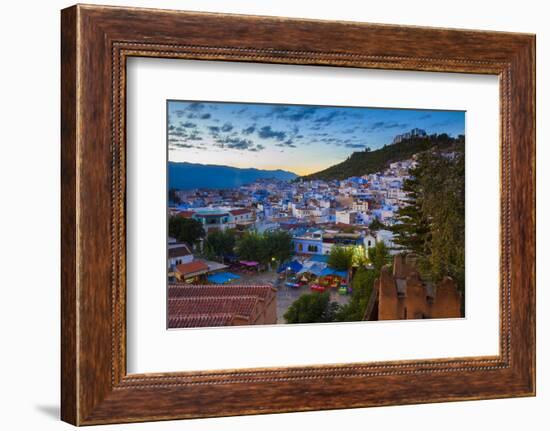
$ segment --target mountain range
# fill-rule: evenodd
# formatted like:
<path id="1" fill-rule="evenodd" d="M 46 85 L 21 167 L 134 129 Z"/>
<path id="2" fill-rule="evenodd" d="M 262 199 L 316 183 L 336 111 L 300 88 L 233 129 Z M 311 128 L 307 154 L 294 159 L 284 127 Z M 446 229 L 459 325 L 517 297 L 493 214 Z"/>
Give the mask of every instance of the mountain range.
<path id="1" fill-rule="evenodd" d="M 252 168 L 241 168 L 219 165 L 208 165 L 183 162 L 168 162 L 169 189 L 186 190 L 200 188 L 220 189 L 229 188 L 233 188 L 252 183 L 259 179 L 274 179 L 284 181 L 291 181 L 298 177 L 292 172 L 281 170 L 264 170 Z"/>

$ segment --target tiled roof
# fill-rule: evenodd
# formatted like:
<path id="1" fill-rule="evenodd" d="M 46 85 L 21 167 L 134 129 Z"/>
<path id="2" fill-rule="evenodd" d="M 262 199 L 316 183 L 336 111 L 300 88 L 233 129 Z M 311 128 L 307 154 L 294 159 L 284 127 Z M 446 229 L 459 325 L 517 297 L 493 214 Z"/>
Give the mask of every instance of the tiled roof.
<path id="1" fill-rule="evenodd" d="M 230 326 L 235 318 L 234 314 L 230 313 L 218 313 L 214 314 L 199 314 L 183 316 L 169 316 L 168 328 L 182 328 L 203 327 L 226 326 Z"/>
<path id="2" fill-rule="evenodd" d="M 190 218 L 196 213 L 193 211 L 189 211 L 185 210 L 183 211 L 179 211 L 177 215 L 185 218 Z"/>
<path id="3" fill-rule="evenodd" d="M 189 263 L 178 264 L 176 267 L 176 271 L 185 276 L 195 274 L 201 273 L 209 269 L 207 264 L 201 261 L 193 261 Z"/>
<path id="4" fill-rule="evenodd" d="M 224 326 L 233 325 L 236 321 L 239 324 L 254 323 L 259 316 L 260 304 L 268 303 L 275 297 L 276 289 L 269 285 L 186 285 L 182 283 L 169 284 L 168 295 L 168 319 L 170 328 L 206 327 L 211 326 Z"/>
<path id="5" fill-rule="evenodd" d="M 177 298 L 204 296 L 247 296 L 254 295 L 264 299 L 271 293 L 275 295 L 276 289 L 269 285 L 186 285 L 182 283 L 169 284 L 168 296 L 170 299 Z"/>
<path id="6" fill-rule="evenodd" d="M 168 304 L 168 312 L 169 316 L 183 316 L 208 314 L 229 313 L 249 316 L 253 314 L 256 304 L 259 299 L 257 296 L 216 296 L 212 297 L 193 297 L 169 299 Z"/>
<path id="7" fill-rule="evenodd" d="M 191 255 L 192 253 L 189 248 L 184 244 L 182 244 L 176 247 L 170 248 L 169 247 L 168 254 L 169 258 L 172 258 L 186 256 Z"/>
<path id="8" fill-rule="evenodd" d="M 247 214 L 252 212 L 252 210 L 248 209 L 235 209 L 228 211 L 233 215 L 238 215 Z"/>

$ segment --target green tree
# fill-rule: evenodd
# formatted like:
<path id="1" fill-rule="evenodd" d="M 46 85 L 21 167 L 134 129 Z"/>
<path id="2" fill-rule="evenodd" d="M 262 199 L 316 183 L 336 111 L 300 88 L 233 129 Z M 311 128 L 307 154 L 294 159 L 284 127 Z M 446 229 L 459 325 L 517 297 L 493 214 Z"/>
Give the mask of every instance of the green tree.
<path id="1" fill-rule="evenodd" d="M 385 244 L 381 241 L 377 241 L 374 246 L 368 249 L 368 257 L 369 261 L 373 266 L 377 273 L 379 273 L 382 267 L 386 264 L 390 262 L 391 257 L 388 249 Z"/>
<path id="2" fill-rule="evenodd" d="M 257 261 L 261 263 L 267 263 L 270 258 L 266 249 L 265 244 L 264 237 L 256 232 L 246 232 L 237 243 L 236 252 L 240 259 L 245 260 Z"/>
<path id="3" fill-rule="evenodd" d="M 204 238 L 205 234 L 204 228 L 200 222 L 196 220 L 179 216 L 174 216 L 169 218 L 169 235 L 180 242 L 184 242 L 192 246 L 194 246 L 200 239 Z"/>
<path id="4" fill-rule="evenodd" d="M 266 249 L 266 253 L 270 259 L 274 259 L 280 263 L 289 259 L 292 255 L 293 251 L 292 236 L 288 232 L 282 231 L 275 231 L 273 232 L 268 232 L 263 235 L 263 244 Z"/>
<path id="5" fill-rule="evenodd" d="M 386 229 L 386 226 L 376 218 L 368 225 L 369 230 L 375 231 L 383 229 Z"/>
<path id="6" fill-rule="evenodd" d="M 284 317 L 287 323 L 316 323 L 333 322 L 338 311 L 339 307 L 338 303 L 330 301 L 330 297 L 328 292 L 323 293 L 315 293 L 305 294 L 301 296 L 295 301 L 291 305 L 284 315 Z"/>
<path id="7" fill-rule="evenodd" d="M 379 273 L 375 270 L 370 270 L 360 267 L 357 271 L 352 282 L 352 290 L 350 302 L 340 307 L 335 316 L 335 321 L 345 322 L 348 321 L 362 321 L 374 286 L 374 282 Z"/>
<path id="8" fill-rule="evenodd" d="M 419 269 L 424 277 L 437 281 L 446 276 L 451 276 L 457 283 L 458 289 L 464 291 L 465 207 L 464 147 L 451 155 L 433 151 L 426 151 L 419 156 L 417 168 L 410 170 L 412 178 L 404 182 L 404 189 L 408 195 L 409 204 L 398 211 L 398 222 L 392 229 L 396 236 L 394 241 L 404 250 L 416 253 L 419 258 Z M 440 135 L 441 139 L 445 139 L 445 135 Z"/>
<path id="9" fill-rule="evenodd" d="M 333 246 L 330 252 L 328 259 L 328 265 L 337 270 L 350 270 L 354 263 L 354 251 L 352 247 Z"/>
<path id="10" fill-rule="evenodd" d="M 223 261 L 223 256 L 232 254 L 234 251 L 236 240 L 235 234 L 233 230 L 227 230 L 223 231 L 215 231 L 210 233 L 207 237 L 205 244 L 205 251 L 207 255 L 211 258 L 219 259 Z"/>

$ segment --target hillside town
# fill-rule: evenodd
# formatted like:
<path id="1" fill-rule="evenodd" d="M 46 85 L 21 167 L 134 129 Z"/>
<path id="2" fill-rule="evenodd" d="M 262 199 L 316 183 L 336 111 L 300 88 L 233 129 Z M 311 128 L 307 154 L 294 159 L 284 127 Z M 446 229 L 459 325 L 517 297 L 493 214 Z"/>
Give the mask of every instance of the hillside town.
<path id="1" fill-rule="evenodd" d="M 384 242 L 389 249 L 393 248 L 391 230 L 376 228 L 371 230 L 368 226 L 392 226 L 395 222 L 395 212 L 407 204 L 407 195 L 403 190 L 403 182 L 408 176 L 409 169 L 416 165 L 413 158 L 389 164 L 386 170 L 361 177 L 352 177 L 345 180 L 324 181 L 320 180 L 287 182 L 265 179 L 234 189 L 187 190 L 174 192 L 178 203 L 171 202 L 168 216 L 190 218 L 201 222 L 206 233 L 231 229 L 239 231 L 252 230 L 262 233 L 268 231 L 284 230 L 292 235 L 296 255 L 328 255 L 334 245 L 353 245 L 371 247 L 378 241 Z"/>
<path id="2" fill-rule="evenodd" d="M 167 136 L 168 151 L 167 174 L 167 323 L 168 329 L 244 325 L 292 324 L 460 317 L 465 316 L 465 134 L 465 115 L 463 111 L 198 101 L 169 101 Z"/>
<path id="3" fill-rule="evenodd" d="M 330 181 L 312 180 L 279 181 L 272 179 L 263 179 L 232 189 L 209 189 L 175 190 L 170 194 L 169 215 L 170 220 L 194 220 L 201 226 L 204 234 L 193 247 L 170 236 L 168 246 L 169 308 L 169 327 L 178 328 L 185 327 L 288 323 L 288 310 L 298 298 L 312 292 L 327 293 L 328 300 L 341 306 L 349 305 L 356 268 L 337 268 L 330 264 L 330 257 L 335 248 L 350 251 L 362 261 L 367 262 L 368 250 L 381 243 L 389 256 L 398 254 L 399 250 L 393 242 L 394 234 L 390 229 L 396 222 L 396 212 L 407 205 L 408 197 L 402 185 L 418 162 L 413 158 L 390 163 L 383 171 L 358 177 Z M 274 257 L 267 260 L 257 257 L 242 258 L 233 243 L 224 253 L 213 256 L 206 251 L 208 238 L 228 231 L 237 238 L 253 233 L 260 235 L 283 232 L 291 240 L 289 254 L 281 261 Z M 360 317 L 366 320 L 372 318 L 372 304 L 367 313 Z M 375 297 L 371 302 L 378 304 Z"/>

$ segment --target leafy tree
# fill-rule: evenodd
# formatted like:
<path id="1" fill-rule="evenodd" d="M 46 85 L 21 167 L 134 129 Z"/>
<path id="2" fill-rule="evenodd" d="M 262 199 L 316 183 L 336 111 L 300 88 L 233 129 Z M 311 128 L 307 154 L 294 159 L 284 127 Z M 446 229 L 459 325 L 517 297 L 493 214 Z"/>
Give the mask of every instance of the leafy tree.
<path id="1" fill-rule="evenodd" d="M 184 242 L 192 246 L 193 246 L 201 239 L 205 237 L 205 232 L 202 223 L 191 218 L 186 218 L 179 216 L 174 216 L 169 218 L 169 235 L 175 238 L 180 242 Z"/>
<path id="2" fill-rule="evenodd" d="M 354 263 L 354 250 L 350 247 L 334 246 L 331 250 L 328 259 L 328 265 L 332 267 L 337 270 L 350 270 Z"/>
<path id="3" fill-rule="evenodd" d="M 386 226 L 376 218 L 368 225 L 369 230 L 375 231 L 379 230 L 386 229 Z"/>
<path id="4" fill-rule="evenodd" d="M 292 255 L 293 251 L 292 236 L 288 232 L 282 231 L 275 231 L 273 232 L 268 232 L 263 235 L 263 241 L 268 257 L 275 260 L 280 263 L 289 259 Z"/>
<path id="5" fill-rule="evenodd" d="M 263 236 L 255 232 L 246 232 L 237 243 L 236 251 L 239 258 L 246 260 L 257 261 L 261 263 L 265 263 L 269 261 L 270 258 L 266 249 Z"/>
<path id="6" fill-rule="evenodd" d="M 303 295 L 293 302 L 284 315 L 284 317 L 287 323 L 315 323 L 330 322 L 334 321 L 337 312 L 339 308 L 338 303 L 330 301 L 330 296 L 328 292 L 322 293 L 312 293 Z"/>
<path id="7" fill-rule="evenodd" d="M 236 252 L 241 259 L 257 261 L 261 263 L 269 263 L 274 259 L 279 262 L 283 262 L 291 256 L 293 251 L 292 238 L 289 233 L 282 231 L 268 232 L 264 234 L 259 234 L 256 232 L 248 232 L 237 242 Z"/>
<path id="8" fill-rule="evenodd" d="M 223 260 L 224 255 L 229 255 L 233 253 L 236 242 L 235 232 L 231 230 L 226 230 L 224 231 L 216 231 L 212 232 L 208 235 L 205 243 L 205 247 L 206 253 L 209 257 L 213 258 L 217 258 Z"/>
<path id="9" fill-rule="evenodd" d="M 464 154 L 463 149 L 448 155 L 437 151 L 428 151 L 421 154 L 416 168 L 410 171 L 412 178 L 404 182 L 404 190 L 408 193 L 409 205 L 398 211 L 398 222 L 392 229 L 396 236 L 394 240 L 404 250 L 413 252 L 419 256 L 419 267 L 424 277 L 437 281 L 446 276 L 451 276 L 457 283 L 458 288 L 463 291 L 464 287 L 465 213 Z"/>
<path id="10" fill-rule="evenodd" d="M 374 282 L 379 273 L 375 270 L 370 270 L 360 267 L 357 271 L 352 282 L 352 293 L 349 303 L 340 307 L 335 316 L 335 321 L 345 322 L 346 321 L 362 321 L 374 286 Z"/>
<path id="11" fill-rule="evenodd" d="M 388 249 L 385 244 L 381 241 L 377 241 L 374 246 L 368 249 L 368 258 L 370 262 L 373 266 L 375 270 L 379 273 L 382 267 L 386 264 L 390 262 L 391 257 Z"/>

